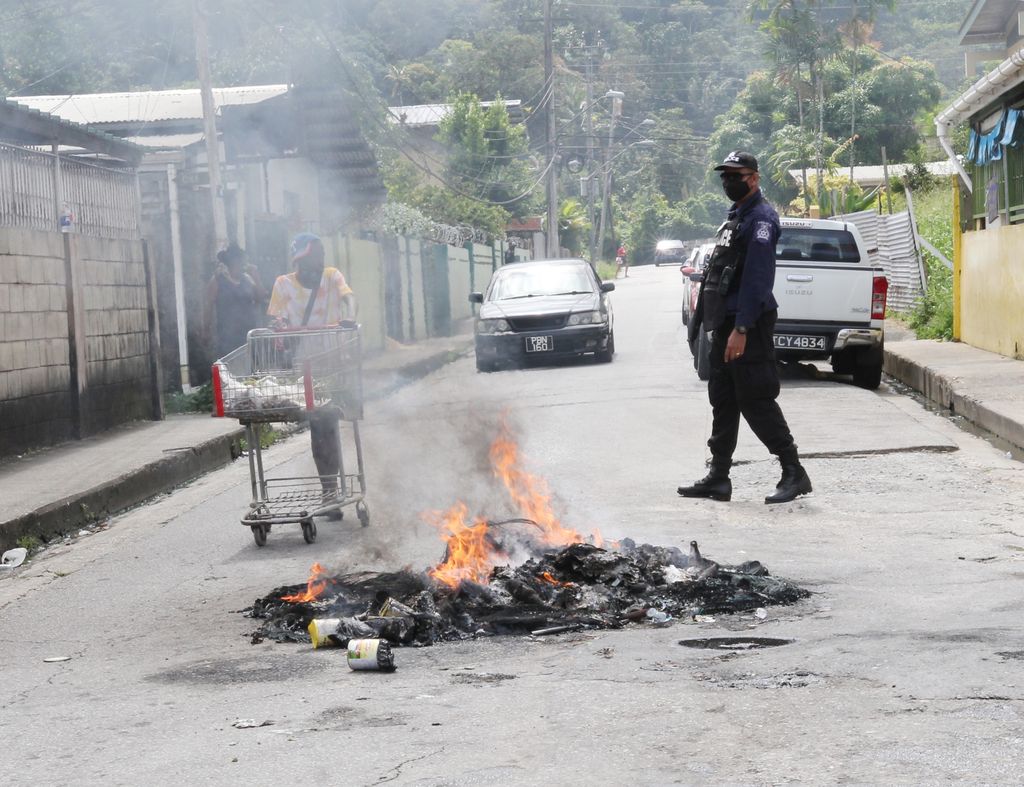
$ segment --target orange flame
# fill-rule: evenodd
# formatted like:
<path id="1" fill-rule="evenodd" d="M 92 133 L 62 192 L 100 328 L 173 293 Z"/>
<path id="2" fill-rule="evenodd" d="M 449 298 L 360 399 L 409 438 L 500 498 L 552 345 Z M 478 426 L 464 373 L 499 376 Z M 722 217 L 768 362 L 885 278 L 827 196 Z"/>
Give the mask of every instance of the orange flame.
<path id="1" fill-rule="evenodd" d="M 464 503 L 459 502 L 446 512 L 433 512 L 426 517 L 447 534 L 447 553 L 446 560 L 428 572 L 431 577 L 455 589 L 462 581 L 467 580 L 483 584 L 487 583 L 491 570 L 500 563 L 507 560 L 508 556 L 488 542 L 488 523 L 479 517 L 473 524 L 468 524 L 468 508 Z"/>
<path id="2" fill-rule="evenodd" d="M 551 496 L 544 480 L 521 469 L 518 449 L 507 423 L 503 421 L 499 434 L 490 447 L 490 458 L 495 475 L 503 482 L 513 501 L 525 517 L 535 521 L 541 530 L 543 543 L 554 546 L 563 546 L 584 541 L 583 535 L 572 529 L 564 527 L 554 513 L 551 506 Z M 604 540 L 596 531 L 591 538 L 597 546 L 601 546 Z"/>
<path id="3" fill-rule="evenodd" d="M 431 512 L 423 517 L 440 529 L 447 543 L 447 555 L 443 562 L 428 572 L 431 577 L 453 588 L 466 579 L 485 585 L 494 567 L 508 561 L 509 557 L 488 538 L 488 522 L 479 516 L 471 524 L 466 504 L 459 502 L 446 512 Z M 562 525 L 552 508 L 550 493 L 544 480 L 521 469 L 519 452 L 507 423 L 503 422 L 499 434 L 490 447 L 490 458 L 495 475 L 502 481 L 512 500 L 523 516 L 535 522 L 540 532 L 540 539 L 545 545 L 562 546 L 585 541 L 583 534 Z M 565 585 L 546 572 L 541 578 L 556 585 Z M 599 547 L 605 542 L 596 531 L 590 539 Z"/>
<path id="4" fill-rule="evenodd" d="M 546 582 L 559 587 L 566 587 L 571 586 L 572 583 L 568 583 L 560 581 L 551 574 L 545 571 L 538 575 L 538 578 Z"/>
<path id="5" fill-rule="evenodd" d="M 320 563 L 313 563 L 305 592 L 281 597 L 283 601 L 294 602 L 309 602 L 317 600 L 325 591 L 330 581 L 325 568 Z"/>

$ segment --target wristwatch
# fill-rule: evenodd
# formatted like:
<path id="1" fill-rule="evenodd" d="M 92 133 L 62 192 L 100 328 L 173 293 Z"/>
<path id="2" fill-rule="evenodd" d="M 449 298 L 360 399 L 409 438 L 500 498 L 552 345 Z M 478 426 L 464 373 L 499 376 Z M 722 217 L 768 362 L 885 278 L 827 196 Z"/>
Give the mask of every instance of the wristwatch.
<path id="1" fill-rule="evenodd" d="M 742 335 L 746 335 L 748 330 L 745 326 L 735 326 L 735 328 L 736 332 Z"/>

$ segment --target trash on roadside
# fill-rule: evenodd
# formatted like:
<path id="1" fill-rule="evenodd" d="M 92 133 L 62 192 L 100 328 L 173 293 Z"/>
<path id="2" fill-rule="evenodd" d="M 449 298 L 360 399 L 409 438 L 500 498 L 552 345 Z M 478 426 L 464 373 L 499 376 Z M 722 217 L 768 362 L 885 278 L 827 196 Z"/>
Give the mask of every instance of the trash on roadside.
<path id="1" fill-rule="evenodd" d="M 47 657 L 43 659 L 43 663 L 58 663 L 72 660 L 70 656 L 55 656 L 53 657 Z"/>
<path id="2" fill-rule="evenodd" d="M 651 608 L 646 611 L 646 617 L 652 624 L 662 626 L 668 624 L 673 620 L 672 616 L 661 610 Z"/>
<path id="3" fill-rule="evenodd" d="M 531 636 L 543 636 L 573 631 L 583 628 L 583 623 L 576 623 L 574 624 L 570 624 L 554 626 L 538 629 L 531 631 Z"/>
<path id="4" fill-rule="evenodd" d="M 310 636 L 313 648 L 328 647 L 339 645 L 332 637 L 336 632 L 340 622 L 340 618 L 322 618 L 311 620 L 307 628 Z"/>
<path id="5" fill-rule="evenodd" d="M 27 556 L 27 549 L 19 547 L 5 551 L 0 559 L 0 568 L 6 568 L 11 569 L 21 565 L 25 560 Z"/>
<path id="6" fill-rule="evenodd" d="M 394 658 L 389 642 L 381 639 L 353 639 L 348 642 L 348 653 L 347 658 L 349 667 L 355 671 L 372 670 L 389 672 L 395 670 Z"/>
<path id="7" fill-rule="evenodd" d="M 273 725 L 273 720 L 266 720 L 258 721 L 255 719 L 238 719 L 230 726 L 240 729 L 246 729 L 264 727 Z"/>
<path id="8" fill-rule="evenodd" d="M 763 621 L 767 619 L 768 613 L 766 609 L 762 607 L 760 607 L 755 610 L 754 614 L 757 619 Z"/>
<path id="9" fill-rule="evenodd" d="M 344 618 L 325 618 L 313 619 L 307 628 L 314 648 L 327 647 L 346 647 L 350 639 L 372 637 L 375 633 L 374 629 L 365 623 L 352 617 Z"/>
<path id="10" fill-rule="evenodd" d="M 715 623 L 717 619 L 713 616 L 707 615 L 696 614 L 693 616 L 693 620 L 698 623 Z"/>

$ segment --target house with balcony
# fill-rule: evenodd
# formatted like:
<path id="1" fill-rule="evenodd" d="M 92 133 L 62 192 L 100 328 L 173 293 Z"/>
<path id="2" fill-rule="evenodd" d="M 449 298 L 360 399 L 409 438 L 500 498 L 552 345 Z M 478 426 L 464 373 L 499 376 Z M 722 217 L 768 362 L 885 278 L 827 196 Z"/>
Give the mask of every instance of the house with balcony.
<path id="1" fill-rule="evenodd" d="M 989 63 L 989 69 L 935 118 L 937 136 L 958 176 L 960 199 L 956 201 L 954 220 L 956 224 L 954 272 L 954 336 L 972 346 L 1024 360 L 1024 270 L 1021 263 L 1021 251 L 1024 247 L 1024 5 L 1018 0 L 975 0 L 959 30 L 961 44 L 965 49 L 965 63 L 969 76 L 980 62 Z M 962 126 L 968 126 L 969 142 L 965 154 L 953 148 L 953 134 Z"/>

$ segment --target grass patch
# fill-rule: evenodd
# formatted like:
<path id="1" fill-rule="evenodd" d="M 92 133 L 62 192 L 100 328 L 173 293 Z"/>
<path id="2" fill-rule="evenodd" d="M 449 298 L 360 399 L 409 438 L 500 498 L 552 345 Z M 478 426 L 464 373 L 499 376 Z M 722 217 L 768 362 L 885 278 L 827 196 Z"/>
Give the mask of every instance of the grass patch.
<path id="1" fill-rule="evenodd" d="M 37 536 L 26 535 L 18 538 L 15 543 L 17 547 L 26 549 L 29 555 L 31 555 L 36 552 L 44 546 L 43 542 Z"/>
<path id="2" fill-rule="evenodd" d="M 213 413 L 213 394 L 212 383 L 208 383 L 195 389 L 190 393 L 170 392 L 165 395 L 165 409 L 168 414 L 203 413 Z"/>
<path id="3" fill-rule="evenodd" d="M 604 281 L 616 279 L 617 267 L 614 262 L 599 261 L 596 266 L 596 270 L 600 279 Z"/>
<path id="4" fill-rule="evenodd" d="M 259 436 L 260 448 L 265 450 L 280 440 L 285 436 L 269 425 L 263 425 L 259 431 Z M 240 445 L 243 452 L 247 452 L 249 448 L 247 441 L 243 436 L 240 441 Z"/>
<path id="5" fill-rule="evenodd" d="M 953 273 L 938 258 L 923 250 L 928 279 L 926 291 L 919 304 L 910 313 L 900 316 L 919 338 L 951 340 L 953 335 Z M 953 255 L 952 203 L 953 193 L 948 183 L 941 182 L 932 188 L 914 193 L 915 216 L 920 234 L 951 260 Z"/>

